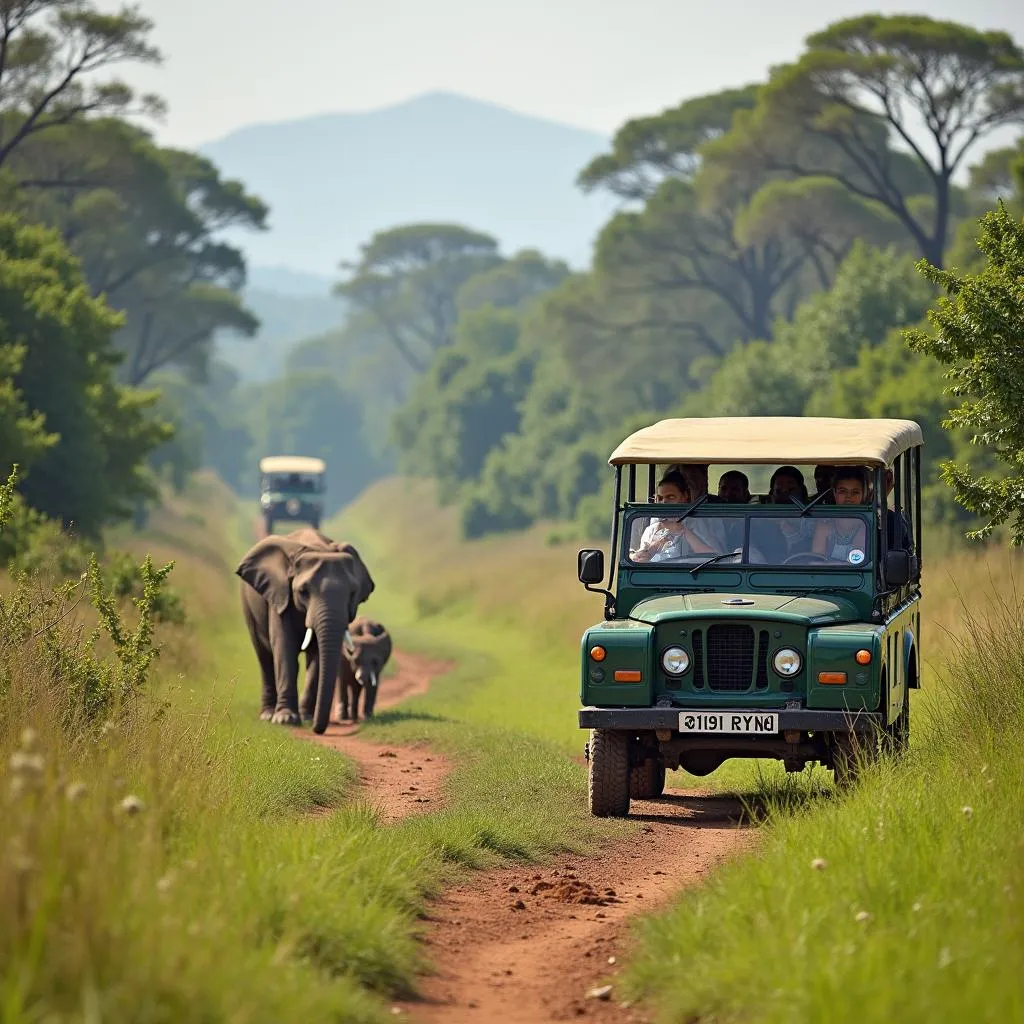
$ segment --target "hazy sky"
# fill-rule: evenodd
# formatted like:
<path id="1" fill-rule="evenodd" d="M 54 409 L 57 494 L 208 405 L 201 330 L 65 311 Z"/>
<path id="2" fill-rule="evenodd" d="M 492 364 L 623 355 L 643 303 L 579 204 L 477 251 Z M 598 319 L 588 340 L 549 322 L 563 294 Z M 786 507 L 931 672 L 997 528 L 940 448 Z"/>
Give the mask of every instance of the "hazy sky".
<path id="1" fill-rule="evenodd" d="M 658 111 L 687 97 L 762 78 L 770 65 L 795 58 L 806 35 L 837 19 L 870 10 L 920 12 L 992 29 L 1006 29 L 1024 44 L 1024 2 L 1008 0 L 931 0 L 929 4 L 880 0 L 708 0 L 698 3 L 681 0 L 289 0 L 141 0 L 140 8 L 155 21 L 154 41 L 166 55 L 163 68 L 124 72 L 136 84 L 159 92 L 170 104 L 168 119 L 156 134 L 163 143 L 194 147 L 243 125 L 338 111 L 361 111 L 394 103 L 422 92 L 441 89 L 499 103 L 519 111 L 610 133 L 628 117 Z"/>

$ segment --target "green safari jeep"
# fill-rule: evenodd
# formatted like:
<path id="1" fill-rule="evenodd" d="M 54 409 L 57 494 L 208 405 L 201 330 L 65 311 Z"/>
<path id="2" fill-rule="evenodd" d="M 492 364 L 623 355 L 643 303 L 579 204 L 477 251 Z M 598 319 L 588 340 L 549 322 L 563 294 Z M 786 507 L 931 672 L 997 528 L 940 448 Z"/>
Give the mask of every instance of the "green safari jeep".
<path id="1" fill-rule="evenodd" d="M 632 798 L 653 798 L 663 793 L 667 768 L 705 777 L 730 758 L 776 758 L 791 772 L 816 761 L 833 770 L 838 785 L 854 780 L 860 766 L 884 749 L 902 753 L 909 738 L 909 690 L 920 686 L 921 470 L 922 432 L 913 421 L 794 417 L 667 419 L 637 431 L 625 439 L 608 459 L 615 473 L 609 573 L 601 549 L 580 550 L 577 575 L 587 589 L 605 595 L 604 621 L 587 628 L 582 638 L 580 727 L 588 730 L 589 809 L 596 816 L 626 816 Z M 723 497 L 708 493 L 708 467 L 731 471 Z M 772 487 L 752 496 L 742 479 L 764 481 L 772 467 Z M 824 485 L 812 498 L 802 480 L 811 474 Z M 685 492 L 662 482 L 665 471 L 672 481 L 686 480 Z"/>
<path id="2" fill-rule="evenodd" d="M 323 497 L 326 467 L 324 461 L 318 458 L 303 456 L 268 456 L 260 459 L 260 504 L 266 535 L 273 534 L 275 523 L 280 521 L 305 522 L 318 529 L 323 515 Z"/>

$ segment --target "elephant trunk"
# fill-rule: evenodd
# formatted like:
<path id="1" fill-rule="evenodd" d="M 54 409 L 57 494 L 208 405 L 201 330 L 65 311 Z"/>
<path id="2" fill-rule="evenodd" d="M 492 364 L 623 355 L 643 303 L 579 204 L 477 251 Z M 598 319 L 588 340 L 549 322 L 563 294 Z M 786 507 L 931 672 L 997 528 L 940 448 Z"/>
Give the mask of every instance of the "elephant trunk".
<path id="1" fill-rule="evenodd" d="M 329 723 L 342 654 L 342 642 L 347 623 L 328 612 L 316 616 L 313 627 L 316 636 L 318 652 L 318 669 L 319 673 L 316 705 L 314 714 L 313 731 L 318 734 L 324 733 Z"/>

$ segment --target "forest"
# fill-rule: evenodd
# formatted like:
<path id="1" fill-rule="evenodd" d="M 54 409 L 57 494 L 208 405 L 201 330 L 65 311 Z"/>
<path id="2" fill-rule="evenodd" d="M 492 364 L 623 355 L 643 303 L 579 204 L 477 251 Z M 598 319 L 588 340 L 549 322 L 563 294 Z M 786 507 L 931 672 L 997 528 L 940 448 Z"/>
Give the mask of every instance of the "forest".
<path id="1" fill-rule="evenodd" d="M 984 148 L 989 136 L 1020 123 L 1024 106 L 1021 49 L 1008 35 L 925 18 L 864 15 L 827 26 L 807 37 L 801 57 L 768 77 L 628 120 L 608 151 L 578 170 L 578 189 L 611 193 L 621 205 L 596 239 L 591 268 L 578 272 L 534 249 L 502 254 L 500 240 L 462 224 L 426 223 L 385 227 L 364 243 L 359 259 L 338 267 L 339 328 L 293 345 L 282 375 L 264 384 L 244 384 L 217 353 L 218 338 L 255 335 L 260 320 L 244 305 L 245 255 L 220 237 L 227 228 L 263 231 L 269 212 L 263 201 L 198 154 L 158 146 L 150 129 L 163 101 L 131 92 L 114 74 L 119 63 L 159 63 L 148 21 L 136 13 L 102 14 L 90 4 L 26 3 L 3 14 L 0 161 L 4 264 L 0 471 L 20 466 L 23 531 L 45 519 L 88 536 L 126 517 L 143 523 L 162 479 L 180 488 L 193 470 L 208 466 L 240 494 L 253 495 L 258 457 L 286 451 L 327 458 L 332 510 L 395 469 L 436 480 L 441 502 L 456 506 L 467 538 L 558 520 L 562 537 L 603 532 L 606 510 L 604 460 L 618 439 L 638 424 L 672 415 L 789 414 L 908 417 L 924 425 L 930 466 L 927 505 L 932 523 L 972 522 L 937 477 L 939 465 L 971 456 L 982 468 L 994 468 L 965 432 L 941 429 L 952 403 L 941 362 L 908 346 L 904 332 L 921 327 L 941 289 L 924 266 L 970 273 L 980 268 L 979 217 L 1001 200 L 1016 214 L 1024 208 L 1024 143 Z"/>

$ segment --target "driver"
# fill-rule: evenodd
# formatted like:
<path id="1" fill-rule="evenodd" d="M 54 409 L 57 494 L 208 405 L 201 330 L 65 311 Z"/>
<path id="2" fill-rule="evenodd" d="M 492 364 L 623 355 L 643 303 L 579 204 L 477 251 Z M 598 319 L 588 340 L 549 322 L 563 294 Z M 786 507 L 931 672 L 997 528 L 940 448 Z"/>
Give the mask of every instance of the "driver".
<path id="1" fill-rule="evenodd" d="M 675 560 L 690 554 L 717 553 L 692 530 L 686 522 L 678 522 L 673 519 L 653 519 L 642 534 L 639 547 L 629 553 L 633 562 L 661 562 Z M 654 502 L 683 505 L 691 503 L 691 493 L 684 477 L 678 472 L 668 471 L 658 485 Z"/>

